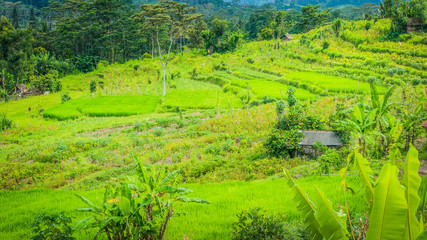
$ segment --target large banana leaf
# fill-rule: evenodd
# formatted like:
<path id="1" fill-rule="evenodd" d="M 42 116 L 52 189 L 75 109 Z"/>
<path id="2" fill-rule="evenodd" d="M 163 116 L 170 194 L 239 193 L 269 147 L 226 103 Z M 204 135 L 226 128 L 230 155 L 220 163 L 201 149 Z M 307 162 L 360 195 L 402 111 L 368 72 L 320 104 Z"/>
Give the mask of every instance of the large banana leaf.
<path id="1" fill-rule="evenodd" d="M 403 180 L 406 187 L 405 195 L 408 205 L 406 221 L 405 226 L 405 230 L 404 239 L 415 240 L 417 236 L 421 234 L 423 230 L 423 226 L 417 218 L 416 213 L 421 200 L 418 194 L 418 190 L 421 183 L 421 179 L 418 173 L 420 163 L 418 159 L 418 153 L 416 149 L 411 145 L 407 155 L 406 161 L 405 172 Z"/>
<path id="2" fill-rule="evenodd" d="M 401 239 L 405 231 L 405 226 L 407 210 L 407 205 L 405 197 L 405 189 L 400 185 L 398 177 L 398 168 L 394 165 L 387 163 L 382 168 L 379 176 L 375 184 L 373 204 L 369 220 L 370 225 L 367 234 L 366 240 L 392 240 Z"/>
<path id="3" fill-rule="evenodd" d="M 314 205 L 308 198 L 303 190 L 299 188 L 299 187 L 293 180 L 289 172 L 285 169 L 285 174 L 288 184 L 294 192 L 294 199 L 298 205 L 298 209 L 302 214 L 304 220 L 304 224 L 308 227 L 306 229 L 310 234 L 312 240 L 321 240 L 324 238 L 318 230 L 320 226 L 316 219 L 314 214 L 316 210 Z"/>
<path id="4" fill-rule="evenodd" d="M 317 211 L 315 213 L 315 217 L 320 226 L 319 230 L 322 235 L 325 239 L 332 240 L 348 240 L 348 232 L 346 228 L 346 214 L 341 211 L 340 212 L 336 212 L 333 210 L 331 201 L 327 199 L 326 195 L 316 186 L 316 190 L 318 194 L 318 200 L 316 203 L 317 207 Z"/>
<path id="5" fill-rule="evenodd" d="M 369 165 L 369 161 L 365 158 L 359 153 L 355 152 L 354 161 L 354 165 L 355 169 L 359 172 L 360 180 L 365 187 L 366 189 L 366 198 L 369 204 L 370 202 L 371 204 L 373 197 L 374 191 L 372 185 L 372 177 L 369 175 L 373 172 Z"/>

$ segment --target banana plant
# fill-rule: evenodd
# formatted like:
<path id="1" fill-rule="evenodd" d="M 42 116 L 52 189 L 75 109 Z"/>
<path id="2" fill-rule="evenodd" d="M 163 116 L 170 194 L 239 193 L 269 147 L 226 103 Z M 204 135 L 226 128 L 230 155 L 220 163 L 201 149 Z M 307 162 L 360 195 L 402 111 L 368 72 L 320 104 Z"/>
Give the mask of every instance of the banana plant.
<path id="1" fill-rule="evenodd" d="M 105 233 L 108 239 L 122 240 L 127 239 L 156 239 L 163 240 L 168 222 L 174 216 L 180 216 L 173 210 L 177 202 L 191 202 L 195 203 L 208 204 L 209 202 L 196 198 L 190 198 L 184 195 L 192 192 L 192 190 L 178 186 L 178 178 L 179 170 L 167 174 L 166 169 L 160 166 L 152 166 L 148 170 L 138 158 L 135 158 L 137 169 L 137 175 L 130 177 L 127 183 L 122 183 L 117 187 L 107 187 L 103 199 L 99 205 L 94 204 L 82 196 L 76 195 L 90 207 L 78 209 L 80 211 L 86 211 L 93 215 L 76 223 L 75 230 L 90 228 L 99 228 L 94 237 L 95 240 L 100 234 Z"/>
<path id="2" fill-rule="evenodd" d="M 366 152 L 366 142 L 374 143 L 374 136 L 382 134 L 376 130 L 375 131 L 377 109 L 373 109 L 369 111 L 364 107 L 366 106 L 362 103 L 354 106 L 353 111 L 350 115 L 349 118 L 344 121 L 338 121 L 342 126 L 351 131 L 355 140 L 357 141 L 363 155 L 365 156 Z"/>
<path id="3" fill-rule="evenodd" d="M 121 189 L 125 190 L 124 185 L 116 188 L 108 185 L 104 193 L 103 199 L 98 205 L 91 202 L 83 196 L 75 194 L 77 197 L 85 203 L 89 207 L 77 209 L 77 211 L 89 212 L 91 216 L 80 221 L 78 221 L 74 227 L 75 232 L 82 229 L 94 228 L 98 229 L 93 238 L 95 239 L 104 232 L 108 239 L 118 239 L 118 240 L 130 238 L 129 227 L 129 212 L 130 204 L 125 196 L 121 197 Z M 126 237 L 125 232 L 129 232 Z"/>
<path id="4" fill-rule="evenodd" d="M 395 159 L 388 161 L 382 168 L 379 176 L 373 185 L 370 175 L 370 171 L 369 162 L 362 156 L 356 150 L 350 154 L 347 160 L 347 166 L 340 171 L 340 174 L 343 178 L 346 206 L 342 208 L 347 210 L 347 215 L 342 212 L 336 212 L 332 209 L 332 205 L 321 190 L 316 187 L 318 200 L 314 202 L 309 199 L 307 195 L 292 179 L 288 171 L 285 169 L 285 174 L 288 185 L 293 189 L 298 208 L 301 212 L 308 230 L 314 239 L 348 239 L 348 233 L 346 229 L 346 216 L 350 219 L 347 202 L 347 198 L 346 193 L 347 189 L 346 180 L 347 171 L 350 165 L 351 161 L 353 161 L 361 176 L 361 180 L 367 187 L 366 195 L 370 200 L 368 208 L 370 209 L 369 216 L 369 227 L 367 231 L 366 240 L 390 240 L 394 239 L 415 240 L 422 239 L 426 235 L 422 219 L 417 217 L 417 210 L 420 203 L 420 198 L 418 194 L 418 190 L 421 184 L 421 179 L 418 174 L 420 163 L 418 159 L 418 152 L 411 144 L 406 159 L 403 177 L 399 178 L 399 170 Z M 354 240 L 356 239 L 352 231 L 352 236 Z M 352 230 L 352 224 L 350 220 L 349 223 Z"/>
<path id="5" fill-rule="evenodd" d="M 180 202 L 190 202 L 204 204 L 209 204 L 209 202 L 198 198 L 190 198 L 184 195 L 194 192 L 192 190 L 177 186 L 178 180 L 177 178 L 180 170 L 176 170 L 166 175 L 166 168 L 152 165 L 150 171 L 145 167 L 139 158 L 133 156 L 137 166 L 137 175 L 129 178 L 128 188 L 137 196 L 141 197 L 141 200 L 138 206 L 138 211 L 143 220 L 152 223 L 159 227 L 156 236 L 159 240 L 163 239 L 167 225 L 171 217 L 176 213 L 174 210 L 175 203 Z"/>
<path id="6" fill-rule="evenodd" d="M 422 104 L 419 104 L 416 108 L 411 111 L 409 110 L 405 110 L 401 115 L 404 131 L 405 129 L 405 138 L 406 140 L 405 149 L 408 149 L 409 145 L 414 143 L 417 135 L 417 131 L 421 128 L 421 123 L 427 119 L 427 115 L 424 109 Z"/>

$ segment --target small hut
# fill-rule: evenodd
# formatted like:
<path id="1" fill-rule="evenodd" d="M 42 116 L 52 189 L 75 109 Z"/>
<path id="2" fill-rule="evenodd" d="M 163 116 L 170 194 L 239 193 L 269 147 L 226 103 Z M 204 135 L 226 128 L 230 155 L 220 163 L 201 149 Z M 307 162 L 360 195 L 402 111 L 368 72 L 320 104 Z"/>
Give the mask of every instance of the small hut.
<path id="1" fill-rule="evenodd" d="M 424 25 L 424 23 L 418 18 L 408 18 L 407 27 L 407 33 L 419 32 L 423 31 Z"/>
<path id="2" fill-rule="evenodd" d="M 316 131 L 312 130 L 314 131 L 302 131 L 303 135 L 304 135 L 303 140 L 298 144 L 300 144 L 302 148 L 301 149 L 304 154 L 311 155 L 315 155 L 314 143 L 318 142 L 323 145 L 328 147 L 329 148 L 338 148 L 343 145 L 343 142 L 341 141 L 336 133 L 332 131 Z"/>
<path id="3" fill-rule="evenodd" d="M 17 84 L 15 90 L 19 97 L 23 98 L 27 97 L 30 93 L 29 88 L 24 84 L 19 84 L 18 86 Z"/>
<path id="4" fill-rule="evenodd" d="M 283 41 L 288 41 L 293 39 L 293 37 L 288 33 L 287 33 L 280 39 Z"/>
<path id="5" fill-rule="evenodd" d="M 423 128 L 427 130 L 427 120 L 425 121 L 420 125 L 423 127 Z"/>

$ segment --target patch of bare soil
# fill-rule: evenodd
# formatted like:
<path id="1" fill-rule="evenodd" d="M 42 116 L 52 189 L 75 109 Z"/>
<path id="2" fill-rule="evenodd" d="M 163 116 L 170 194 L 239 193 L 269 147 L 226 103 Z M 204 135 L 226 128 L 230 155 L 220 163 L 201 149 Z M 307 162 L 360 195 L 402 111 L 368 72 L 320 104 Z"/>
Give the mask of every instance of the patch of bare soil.
<path id="1" fill-rule="evenodd" d="M 425 161 L 424 160 L 421 164 L 420 168 L 419 169 L 419 174 L 421 178 L 427 175 L 427 162 Z"/>
<path id="2" fill-rule="evenodd" d="M 94 138 L 107 137 L 111 135 L 113 133 L 122 132 L 120 131 L 126 130 L 134 126 L 132 125 L 120 125 L 122 126 L 117 126 L 109 128 L 100 129 L 93 131 L 89 132 L 85 132 L 78 135 L 85 137 L 90 137 Z"/>

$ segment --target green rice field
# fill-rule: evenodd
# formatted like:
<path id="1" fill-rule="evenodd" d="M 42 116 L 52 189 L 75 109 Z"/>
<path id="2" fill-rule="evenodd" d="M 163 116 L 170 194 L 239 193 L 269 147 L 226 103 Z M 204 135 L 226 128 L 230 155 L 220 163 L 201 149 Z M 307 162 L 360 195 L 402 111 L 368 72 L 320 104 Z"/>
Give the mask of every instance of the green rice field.
<path id="1" fill-rule="evenodd" d="M 167 109 L 171 109 L 178 106 L 184 109 L 212 109 L 218 107 L 224 109 L 234 107 L 238 107 L 242 106 L 241 101 L 236 95 L 225 93 L 221 91 L 217 90 L 172 90 L 167 94 L 165 104 L 164 102 L 163 107 Z"/>
<path id="2" fill-rule="evenodd" d="M 43 115 L 46 117 L 61 120 L 78 118 L 84 116 L 94 116 L 98 117 L 103 116 L 127 116 L 148 113 L 154 112 L 159 102 L 160 98 L 159 96 L 100 96 L 102 97 L 90 98 L 84 98 L 72 100 L 58 106 L 47 109 Z"/>
<path id="3" fill-rule="evenodd" d="M 299 215 L 291 193 L 284 179 L 278 179 L 247 182 L 235 181 L 211 184 L 187 184 L 183 186 L 195 191 L 190 195 L 209 201 L 210 205 L 192 204 L 184 204 L 178 207 L 177 212 L 187 213 L 187 215 L 172 218 L 166 233 L 169 239 L 183 239 L 184 235 L 191 239 L 230 239 L 231 224 L 237 220 L 236 214 L 245 209 L 256 207 L 262 207 L 267 210 L 284 213 L 289 221 L 299 221 Z M 85 207 L 84 203 L 73 194 L 77 193 L 84 196 L 95 203 L 102 198 L 103 189 L 83 192 L 81 191 L 75 192 L 56 190 L 2 191 L 0 194 L 3 210 L 0 214 L 0 239 L 22 239 L 30 236 L 29 226 L 32 220 L 33 215 L 45 211 L 65 211 L 69 216 L 74 216 L 73 221 L 81 220 L 86 217 L 83 213 L 75 211 L 75 209 Z M 345 204 L 339 185 L 340 177 L 336 176 L 329 177 L 312 177 L 304 178 L 298 181 L 301 187 L 306 190 L 309 197 L 314 195 L 314 188 L 313 181 L 334 202 Z M 361 196 L 357 195 L 349 197 L 350 210 L 360 212 L 365 211 L 365 206 Z M 75 236 L 79 239 L 90 239 L 94 231 L 82 231 Z"/>

